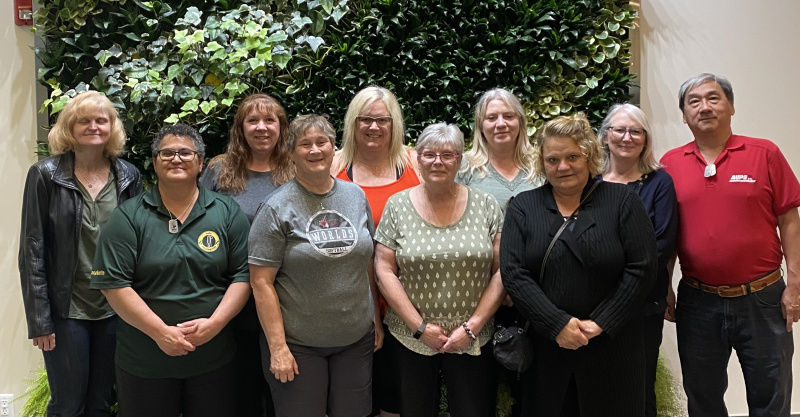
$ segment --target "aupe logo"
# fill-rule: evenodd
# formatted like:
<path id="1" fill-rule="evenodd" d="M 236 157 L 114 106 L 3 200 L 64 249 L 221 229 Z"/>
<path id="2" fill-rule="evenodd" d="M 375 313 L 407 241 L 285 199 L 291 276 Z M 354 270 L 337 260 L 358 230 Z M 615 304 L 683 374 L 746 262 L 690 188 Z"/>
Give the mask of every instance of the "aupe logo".
<path id="1" fill-rule="evenodd" d="M 757 181 L 748 175 L 744 174 L 735 174 L 733 175 L 732 175 L 729 182 L 737 182 L 754 183 Z"/>

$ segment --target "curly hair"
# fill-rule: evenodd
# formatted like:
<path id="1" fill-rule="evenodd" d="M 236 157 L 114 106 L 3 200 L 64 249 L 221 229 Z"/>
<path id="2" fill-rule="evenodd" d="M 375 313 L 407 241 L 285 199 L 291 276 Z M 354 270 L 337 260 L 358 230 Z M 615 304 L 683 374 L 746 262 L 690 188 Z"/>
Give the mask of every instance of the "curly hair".
<path id="1" fill-rule="evenodd" d="M 110 132 L 109 139 L 104 148 L 104 157 L 115 158 L 122 154 L 127 139 L 123 125 L 112 102 L 104 95 L 96 91 L 88 91 L 78 94 L 68 102 L 59 114 L 55 123 L 48 134 L 49 149 L 53 156 L 75 150 L 78 145 L 77 139 L 73 137 L 72 130 L 75 124 L 79 119 L 91 116 L 97 113 L 105 113 L 108 117 L 110 125 Z"/>
<path id="2" fill-rule="evenodd" d="M 567 116 L 561 116 L 551 120 L 544 125 L 540 132 L 538 143 L 534 150 L 534 158 L 537 176 L 546 180 L 543 156 L 543 148 L 546 142 L 550 139 L 558 137 L 568 137 L 574 140 L 576 144 L 580 147 L 583 154 L 587 159 L 588 170 L 591 176 L 595 176 L 600 174 L 604 163 L 605 154 L 600 144 L 595 137 L 595 133 L 586 117 L 582 112 Z"/>
<path id="3" fill-rule="evenodd" d="M 247 116 L 254 112 L 264 115 L 273 115 L 278 119 L 280 126 L 280 133 L 271 155 L 272 170 L 271 181 L 274 185 L 280 185 L 291 179 L 294 175 L 294 166 L 289 157 L 289 150 L 286 144 L 289 123 L 285 109 L 276 99 L 266 94 L 254 94 L 245 98 L 239 106 L 235 115 L 229 134 L 229 140 L 226 148 L 226 152 L 213 158 L 209 163 L 209 167 L 219 166 L 217 184 L 220 189 L 234 193 L 239 193 L 245 190 L 246 184 L 249 177 L 249 172 L 247 165 L 252 155 L 252 151 L 245 138 L 244 131 L 244 122 Z"/>

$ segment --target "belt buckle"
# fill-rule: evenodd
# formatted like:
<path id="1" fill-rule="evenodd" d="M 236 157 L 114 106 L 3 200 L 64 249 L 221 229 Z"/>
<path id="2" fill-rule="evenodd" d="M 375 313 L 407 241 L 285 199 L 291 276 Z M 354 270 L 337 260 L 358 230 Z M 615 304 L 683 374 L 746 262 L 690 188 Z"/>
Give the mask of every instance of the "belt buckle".
<path id="1" fill-rule="evenodd" d="M 718 286 L 716 288 L 716 292 L 718 296 L 725 298 L 733 298 L 748 294 L 747 287 L 744 283 L 740 285 L 730 286 L 726 285 Z M 734 289 L 738 289 L 737 288 L 742 290 L 742 293 L 733 294 L 729 293 L 723 293 L 723 291 Z"/>

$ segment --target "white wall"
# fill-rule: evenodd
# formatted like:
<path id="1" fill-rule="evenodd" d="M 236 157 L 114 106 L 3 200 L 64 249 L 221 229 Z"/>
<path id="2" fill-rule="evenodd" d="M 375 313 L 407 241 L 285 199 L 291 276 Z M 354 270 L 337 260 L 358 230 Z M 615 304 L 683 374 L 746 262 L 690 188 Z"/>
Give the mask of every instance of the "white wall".
<path id="1" fill-rule="evenodd" d="M 780 147 L 796 173 L 800 175 L 800 143 L 797 139 L 800 128 L 800 59 L 800 2 L 796 0 L 642 0 L 637 56 L 640 74 L 641 104 L 655 130 L 655 150 L 658 158 L 667 150 L 692 141 L 691 131 L 683 124 L 677 101 L 677 92 L 683 81 L 704 71 L 725 75 L 733 83 L 736 113 L 733 117 L 733 129 L 735 133 L 771 139 Z M 744 386 L 737 358 L 733 355 L 729 369 L 730 382 L 726 400 L 731 415 L 747 415 Z M 674 324 L 665 327 L 664 350 L 671 365 L 679 376 Z M 800 362 L 800 351 L 793 356 L 794 386 L 792 411 L 800 414 Z M 800 350 L 800 323 L 794 326 L 795 349 Z"/>
<path id="2" fill-rule="evenodd" d="M 5 239 L 4 249 L 0 251 L 0 325 L 0 393 L 9 393 L 19 396 L 23 394 L 33 370 L 43 363 L 40 352 L 32 346 L 27 337 L 27 331 L 22 304 L 17 261 L 22 190 L 27 169 L 36 159 L 33 152 L 35 145 L 37 107 L 35 95 L 35 80 L 34 57 L 31 48 L 34 38 L 28 27 L 18 27 L 14 25 L 11 4 L 4 1 L 0 16 L 0 66 L 0 132 L 0 173 L 3 179 L 0 195 L 0 233 Z M 14 409 L 19 412 L 22 404 L 17 404 Z"/>

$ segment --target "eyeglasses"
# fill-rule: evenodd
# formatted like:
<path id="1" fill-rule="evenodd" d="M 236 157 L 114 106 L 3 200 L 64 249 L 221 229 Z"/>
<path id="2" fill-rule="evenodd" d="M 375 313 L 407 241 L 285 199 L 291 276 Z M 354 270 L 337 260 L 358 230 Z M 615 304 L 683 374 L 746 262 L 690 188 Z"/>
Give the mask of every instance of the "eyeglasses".
<path id="1" fill-rule="evenodd" d="M 442 163 L 451 163 L 455 161 L 460 155 L 457 153 L 452 153 L 448 152 L 442 153 L 424 152 L 419 155 L 422 161 L 428 163 L 432 163 L 436 161 L 437 157 L 441 160 Z"/>
<path id="2" fill-rule="evenodd" d="M 156 151 L 160 160 L 167 162 L 171 162 L 177 154 L 181 161 L 186 162 L 192 161 L 198 153 L 197 151 L 186 148 L 181 149 L 177 150 L 167 148 Z"/>
<path id="3" fill-rule="evenodd" d="M 368 127 L 375 123 L 380 127 L 385 127 L 389 125 L 392 121 L 392 117 L 388 116 L 383 116 L 375 117 L 362 115 L 358 115 L 357 120 L 362 127 Z"/>
<path id="4" fill-rule="evenodd" d="M 629 133 L 632 138 L 640 138 L 644 136 L 645 130 L 641 128 L 612 127 L 610 127 L 609 130 L 611 132 L 616 136 L 620 138 L 624 137 L 625 133 Z"/>

